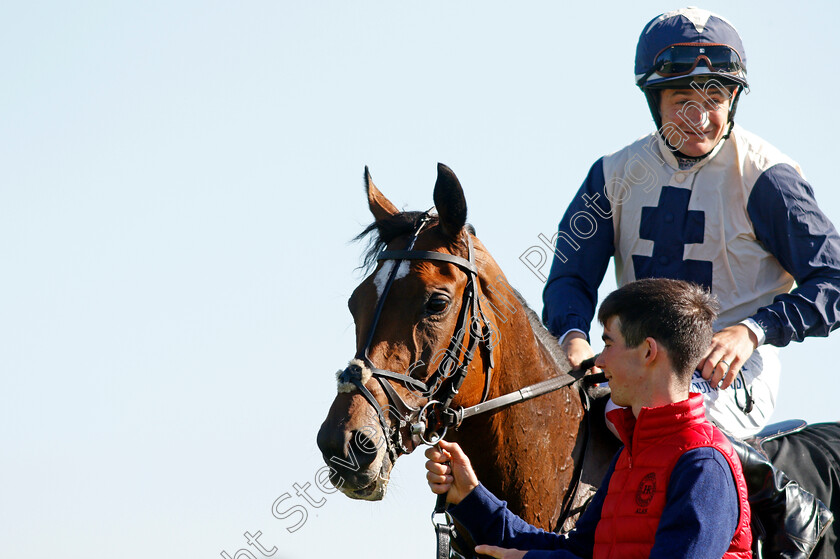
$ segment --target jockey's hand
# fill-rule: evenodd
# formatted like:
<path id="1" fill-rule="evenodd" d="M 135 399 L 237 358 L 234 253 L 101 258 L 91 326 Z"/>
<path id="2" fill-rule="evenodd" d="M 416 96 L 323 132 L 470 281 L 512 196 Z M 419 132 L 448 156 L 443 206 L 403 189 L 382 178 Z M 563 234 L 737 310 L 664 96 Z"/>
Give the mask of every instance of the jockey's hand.
<path id="1" fill-rule="evenodd" d="M 731 385 L 743 365 L 752 354 L 757 346 L 757 338 L 751 330 L 742 324 L 736 324 L 715 333 L 709 348 L 697 366 L 703 378 L 709 381 L 711 386 L 726 389 Z"/>
<path id="2" fill-rule="evenodd" d="M 561 348 L 573 369 L 577 369 L 583 361 L 595 355 L 584 334 L 576 331 L 571 331 L 566 335 Z M 594 373 L 599 373 L 602 369 L 594 367 L 590 370 Z"/>
<path id="3" fill-rule="evenodd" d="M 478 545 L 475 549 L 476 553 L 499 559 L 520 559 L 525 556 L 527 552 L 515 549 L 509 549 L 487 545 Z"/>
<path id="4" fill-rule="evenodd" d="M 434 446 L 428 448 L 425 452 L 425 456 L 429 459 L 426 463 L 427 479 L 433 493 L 438 494 L 447 493 L 447 502 L 457 504 L 480 484 L 472 468 L 469 460 L 458 444 L 441 440 Z"/>

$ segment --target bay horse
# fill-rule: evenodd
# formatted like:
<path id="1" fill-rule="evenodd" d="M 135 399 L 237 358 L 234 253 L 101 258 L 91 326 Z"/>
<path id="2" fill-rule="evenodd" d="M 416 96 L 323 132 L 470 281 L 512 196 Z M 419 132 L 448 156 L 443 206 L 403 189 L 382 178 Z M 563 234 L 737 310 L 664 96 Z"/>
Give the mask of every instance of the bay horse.
<path id="1" fill-rule="evenodd" d="M 441 163 L 433 193 L 437 216 L 427 212 L 401 212 L 376 188 L 366 167 L 365 186 L 369 207 L 375 221 L 358 237 L 372 236 L 365 262 L 377 267 L 354 291 L 348 303 L 355 322 L 357 346 L 356 358 L 338 376 L 339 390 L 318 433 L 317 443 L 331 471 L 331 480 L 347 497 L 377 501 L 383 497 L 396 457 L 412 452 L 425 437 L 414 421 L 440 409 L 429 408 L 429 401 L 446 399 L 453 409 L 463 409 L 565 373 L 569 368 L 556 342 L 508 282 L 501 269 L 467 223 L 467 206 L 462 187 L 454 173 Z M 591 439 L 581 485 L 596 487 L 618 445 L 613 436 L 585 436 L 584 406 L 577 386 L 571 385 L 519 404 L 472 417 L 446 433 L 446 439 L 458 442 L 469 456 L 480 479 L 490 490 L 506 499 L 511 510 L 537 527 L 557 530 L 562 508 L 572 509 L 574 472 L 579 472 L 585 439 Z M 576 501 L 584 500 L 585 492 L 580 491 Z"/>
<path id="2" fill-rule="evenodd" d="M 606 431 L 604 421 L 586 421 L 585 409 L 590 403 L 576 382 L 519 404 L 499 407 L 482 416 L 479 408 L 538 383 L 552 383 L 570 368 L 556 343 L 508 280 L 466 221 L 467 207 L 461 183 L 449 168 L 439 163 L 434 193 L 436 216 L 428 212 L 400 212 L 375 186 L 366 167 L 365 184 L 369 207 L 375 221 L 358 238 L 372 238 L 364 263 L 375 270 L 354 290 L 348 303 L 356 328 L 356 355 L 346 369 L 337 372 L 338 393 L 316 437 L 334 486 L 353 499 L 380 500 L 385 494 L 391 470 L 400 455 L 411 453 L 422 442 L 433 443 L 437 435 L 459 443 L 470 458 L 479 479 L 516 514 L 537 527 L 556 531 L 571 528 L 573 516 L 602 478 L 619 442 Z M 763 449 L 769 458 L 835 511 L 840 506 L 840 423 L 831 423 L 808 426 L 801 432 L 768 442 Z M 839 558 L 838 522 L 831 525 L 811 557 L 823 559 Z M 591 409 L 591 416 L 603 415 L 603 409 Z M 475 414 L 464 421 L 465 409 Z M 457 429 L 439 429 L 448 423 Z"/>

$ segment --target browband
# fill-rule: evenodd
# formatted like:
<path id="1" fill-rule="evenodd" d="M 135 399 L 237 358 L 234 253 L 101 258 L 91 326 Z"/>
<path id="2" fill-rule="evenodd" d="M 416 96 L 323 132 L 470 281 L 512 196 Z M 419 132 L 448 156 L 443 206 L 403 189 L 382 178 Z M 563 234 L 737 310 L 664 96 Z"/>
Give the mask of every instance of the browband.
<path id="1" fill-rule="evenodd" d="M 377 260 L 427 260 L 448 262 L 464 269 L 473 274 L 477 274 L 477 268 L 475 264 L 461 257 L 444 253 L 412 250 L 387 250 L 382 252 L 377 256 Z"/>

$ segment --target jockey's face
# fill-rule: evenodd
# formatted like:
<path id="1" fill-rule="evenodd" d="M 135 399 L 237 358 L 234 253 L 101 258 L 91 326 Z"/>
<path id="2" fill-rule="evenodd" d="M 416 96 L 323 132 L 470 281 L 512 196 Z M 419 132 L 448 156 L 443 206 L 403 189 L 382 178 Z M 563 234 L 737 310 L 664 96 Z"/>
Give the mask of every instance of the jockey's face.
<path id="1" fill-rule="evenodd" d="M 684 89 L 663 89 L 660 98 L 660 113 L 662 117 L 662 132 L 672 145 L 686 156 L 697 157 L 707 154 L 718 144 L 727 129 L 730 100 L 727 90 L 717 87 L 707 87 L 705 91 L 699 91 L 692 88 Z"/>

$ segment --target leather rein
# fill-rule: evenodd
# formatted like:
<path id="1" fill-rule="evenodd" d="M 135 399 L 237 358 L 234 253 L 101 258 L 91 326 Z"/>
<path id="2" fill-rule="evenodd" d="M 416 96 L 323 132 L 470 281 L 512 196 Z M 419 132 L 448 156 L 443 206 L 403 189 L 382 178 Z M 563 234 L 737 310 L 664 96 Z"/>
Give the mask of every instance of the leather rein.
<path id="1" fill-rule="evenodd" d="M 449 427 L 457 428 L 465 419 L 525 401 L 579 382 L 594 364 L 594 358 L 583 362 L 580 368 L 487 401 L 494 365 L 492 346 L 489 342 L 494 331 L 481 308 L 477 292 L 477 270 L 471 237 L 466 234 L 468 254 L 467 258 L 439 252 L 413 250 L 419 234 L 432 219 L 428 211 L 422 214 L 405 250 L 383 250 L 377 257 L 377 261 L 395 261 L 377 304 L 365 344 L 357 353 L 354 359 L 338 376 L 339 383 L 349 383 L 354 385 L 375 410 L 386 441 L 389 458 L 393 464 L 398 456 L 409 452 L 403 441 L 402 432 L 408 425 L 412 439 L 432 446 L 444 437 Z M 453 264 L 465 272 L 467 280 L 462 297 L 462 303 L 455 329 L 444 358 L 426 383 L 411 376 L 376 367 L 369 358 L 369 350 L 388 295 L 394 282 L 401 263 L 407 260 L 435 261 Z M 452 408 L 452 403 L 467 375 L 469 367 L 480 344 L 487 355 L 484 390 L 480 403 L 466 408 Z M 445 513 L 445 495 L 439 495 L 433 518 L 438 535 L 438 552 L 440 557 L 447 556 L 452 523 L 439 523 L 434 520 L 435 515 Z M 380 385 L 389 402 L 386 407 L 396 421 L 394 426 L 390 425 L 385 411 L 364 383 L 364 368 L 369 369 L 371 375 Z M 423 395 L 428 401 L 421 407 L 407 404 L 392 386 L 391 381 L 401 382 L 405 388 Z M 564 499 L 564 510 L 568 511 L 577 489 L 579 472 Z M 465 344 L 469 332 L 469 341 Z"/>

